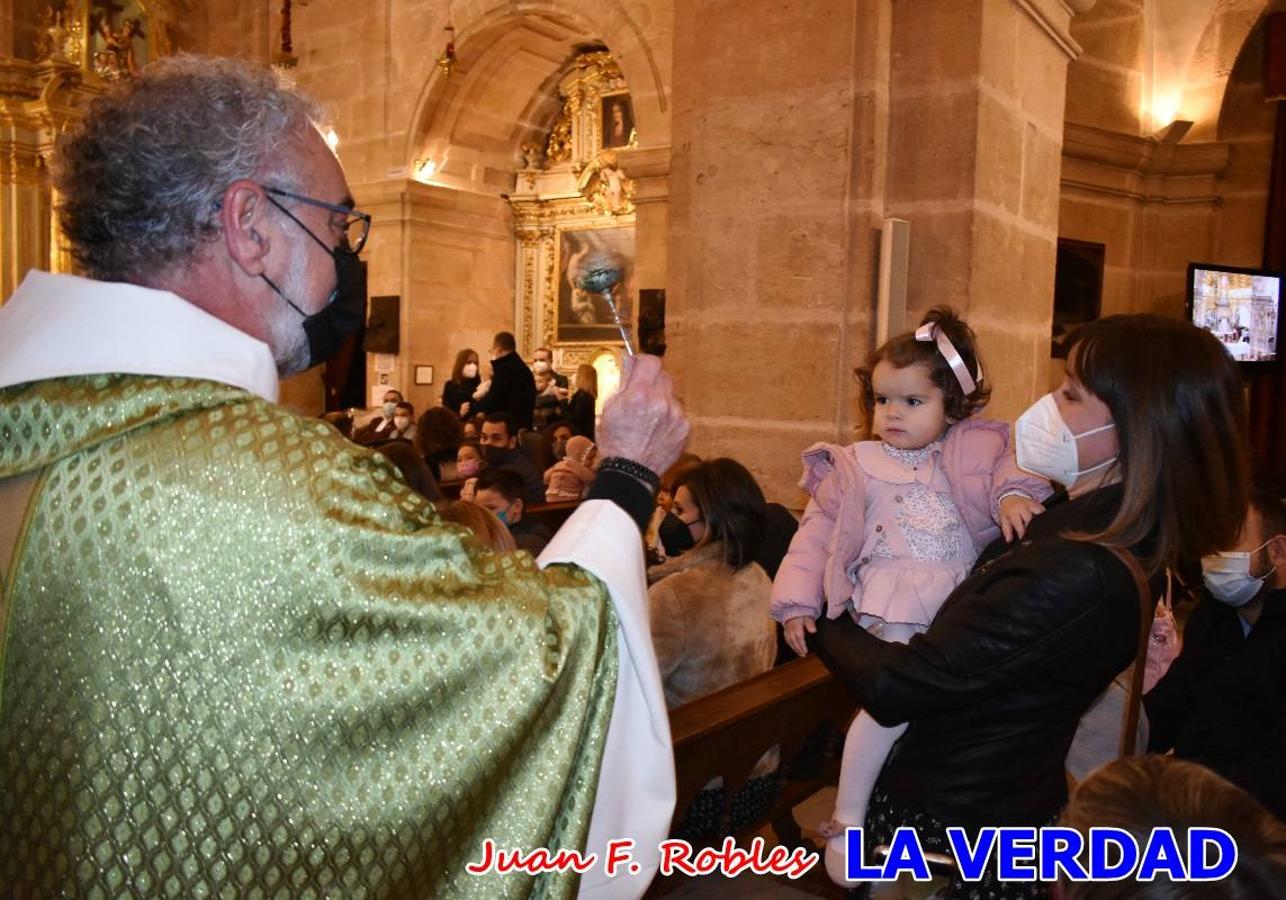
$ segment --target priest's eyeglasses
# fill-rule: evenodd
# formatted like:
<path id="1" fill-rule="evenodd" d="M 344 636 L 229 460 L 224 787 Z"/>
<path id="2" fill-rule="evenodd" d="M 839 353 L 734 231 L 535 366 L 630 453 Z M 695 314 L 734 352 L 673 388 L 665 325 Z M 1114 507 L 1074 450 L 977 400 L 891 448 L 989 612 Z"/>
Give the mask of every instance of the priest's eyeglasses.
<path id="1" fill-rule="evenodd" d="M 349 207 L 333 204 L 273 187 L 262 186 L 266 194 L 284 197 L 344 216 L 340 229 L 344 235 L 345 245 L 353 254 L 360 253 L 368 238 L 372 219 L 370 214 L 357 211 Z M 311 230 L 279 203 L 269 196 L 269 200 L 294 221 L 311 234 Z"/>

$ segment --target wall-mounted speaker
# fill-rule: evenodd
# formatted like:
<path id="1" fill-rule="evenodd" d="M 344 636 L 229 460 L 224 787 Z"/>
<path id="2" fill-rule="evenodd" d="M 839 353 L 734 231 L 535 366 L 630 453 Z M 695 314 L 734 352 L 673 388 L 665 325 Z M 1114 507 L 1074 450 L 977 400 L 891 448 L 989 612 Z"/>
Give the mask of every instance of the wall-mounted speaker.
<path id="1" fill-rule="evenodd" d="M 910 227 L 906 220 L 891 218 L 884 220 L 881 235 L 876 314 L 876 347 L 880 346 L 893 336 L 903 333 L 905 326 Z"/>

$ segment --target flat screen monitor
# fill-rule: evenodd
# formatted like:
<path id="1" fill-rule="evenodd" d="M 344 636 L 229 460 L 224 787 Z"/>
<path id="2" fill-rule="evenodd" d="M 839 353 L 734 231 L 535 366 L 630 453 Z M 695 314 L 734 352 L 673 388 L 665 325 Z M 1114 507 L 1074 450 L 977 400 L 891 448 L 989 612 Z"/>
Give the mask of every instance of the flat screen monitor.
<path id="1" fill-rule="evenodd" d="M 1271 271 L 1203 263 L 1191 263 L 1188 268 L 1187 307 L 1190 320 L 1199 327 L 1210 332 L 1222 342 L 1237 363 L 1253 366 L 1277 363 L 1279 357 L 1281 317 L 1282 274 Z"/>

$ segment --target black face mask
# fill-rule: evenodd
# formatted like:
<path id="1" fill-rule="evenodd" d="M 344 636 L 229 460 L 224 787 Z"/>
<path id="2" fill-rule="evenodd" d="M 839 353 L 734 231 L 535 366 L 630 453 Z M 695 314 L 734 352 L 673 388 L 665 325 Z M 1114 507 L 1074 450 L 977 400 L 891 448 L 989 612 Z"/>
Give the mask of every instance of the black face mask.
<path id="1" fill-rule="evenodd" d="M 695 543 L 688 525 L 671 512 L 666 515 L 659 526 L 658 534 L 668 556 L 676 556 L 693 548 Z"/>
<path id="2" fill-rule="evenodd" d="M 305 317 L 303 327 L 309 343 L 310 367 L 325 362 L 337 354 L 347 338 L 359 330 L 365 321 L 367 296 L 365 272 L 357 255 L 343 246 L 332 251 L 337 274 L 337 287 L 327 306 L 315 314 Z"/>
<path id="3" fill-rule="evenodd" d="M 485 462 L 491 467 L 496 467 L 502 464 L 505 460 L 510 452 L 510 448 L 501 446 L 496 446 L 488 445 L 483 448 Z"/>
<path id="4" fill-rule="evenodd" d="M 366 274 L 357 255 L 343 244 L 332 249 L 287 209 L 270 196 L 266 198 L 300 227 L 333 258 L 336 271 L 336 287 L 324 308 L 311 315 L 306 314 L 265 275 L 260 277 L 295 311 L 304 319 L 303 326 L 309 347 L 309 368 L 328 360 L 338 353 L 346 339 L 362 327 L 366 317 Z"/>

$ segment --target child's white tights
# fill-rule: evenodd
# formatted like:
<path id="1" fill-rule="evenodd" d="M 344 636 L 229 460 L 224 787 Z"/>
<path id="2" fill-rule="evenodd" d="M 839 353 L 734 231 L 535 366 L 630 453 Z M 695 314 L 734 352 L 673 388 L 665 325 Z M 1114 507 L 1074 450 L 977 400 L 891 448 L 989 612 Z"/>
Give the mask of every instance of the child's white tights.
<path id="1" fill-rule="evenodd" d="M 825 865 L 830 880 L 840 885 L 856 884 L 845 879 L 845 829 L 849 827 L 864 827 L 868 805 L 877 778 L 893 745 L 906 729 L 906 724 L 885 728 L 863 710 L 852 721 L 845 739 L 835 810 L 829 831 L 825 854 Z M 922 626 L 900 623 L 884 623 L 879 633 L 880 639 L 906 644 L 913 635 L 924 630 Z M 869 841 L 864 841 L 867 848 L 867 861 L 871 863 Z"/>

